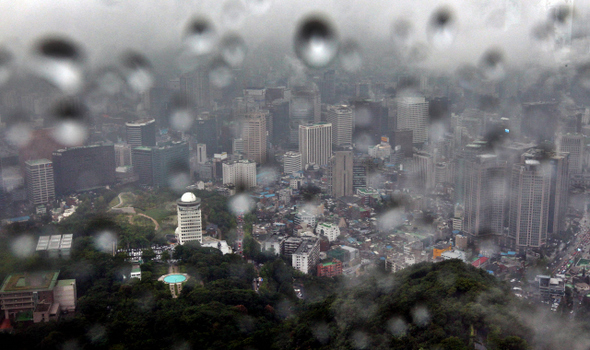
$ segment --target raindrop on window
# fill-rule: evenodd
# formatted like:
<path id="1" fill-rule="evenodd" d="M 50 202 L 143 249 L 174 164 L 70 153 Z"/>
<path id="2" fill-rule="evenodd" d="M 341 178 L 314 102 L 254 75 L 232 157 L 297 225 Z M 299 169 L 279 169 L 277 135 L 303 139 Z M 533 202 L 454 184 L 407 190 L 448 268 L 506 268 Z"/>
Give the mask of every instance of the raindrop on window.
<path id="1" fill-rule="evenodd" d="M 329 65 L 334 59 L 338 52 L 338 39 L 335 31 L 327 21 L 320 17 L 309 17 L 302 22 L 297 31 L 295 39 L 295 52 L 300 59 L 308 66 L 314 68 L 320 68 Z"/>
<path id="2" fill-rule="evenodd" d="M 362 63 L 362 57 L 361 52 L 359 46 L 356 42 L 352 41 L 347 41 L 342 45 L 339 56 L 340 63 L 343 69 L 349 72 L 355 72 L 361 69 Z"/>
<path id="3" fill-rule="evenodd" d="M 480 63 L 482 71 L 485 77 L 491 80 L 498 80 L 502 79 L 505 75 L 503 54 L 500 50 L 496 49 L 489 49 L 483 56 Z"/>
<path id="4" fill-rule="evenodd" d="M 404 19 L 399 19 L 394 22 L 391 28 L 392 39 L 395 45 L 401 48 L 406 47 L 411 44 L 413 31 L 412 24 L 408 21 Z"/>
<path id="5" fill-rule="evenodd" d="M 247 47 L 245 42 L 239 35 L 232 34 L 224 37 L 221 41 L 221 48 L 220 52 L 223 59 L 230 67 L 237 67 L 241 65 L 247 53 Z"/>
<path id="6" fill-rule="evenodd" d="M 237 0 L 229 0 L 223 5 L 221 16 L 221 20 L 223 27 L 230 29 L 236 29 L 240 27 L 243 23 L 246 17 L 246 9 L 244 5 L 241 1 Z"/>
<path id="7" fill-rule="evenodd" d="M 430 43 L 435 47 L 439 49 L 447 48 L 454 42 L 457 30 L 454 16 L 450 9 L 446 7 L 443 7 L 434 12 L 428 24 L 427 32 Z"/>
<path id="8" fill-rule="evenodd" d="M 272 0 L 246 0 L 247 7 L 250 12 L 251 13 L 255 15 L 262 15 L 266 13 L 271 8 L 272 4 Z"/>
<path id="9" fill-rule="evenodd" d="M 126 81 L 130 88 L 137 93 L 141 93 L 145 92 L 153 86 L 153 79 L 150 65 L 147 59 L 138 53 L 133 52 L 125 55 L 122 61 L 124 69 Z"/>
<path id="10" fill-rule="evenodd" d="M 211 23 L 207 19 L 201 18 L 193 20 L 188 26 L 184 36 L 183 42 L 186 49 L 187 54 L 199 56 L 211 53 L 215 48 L 217 37 L 214 29 Z"/>
<path id="11" fill-rule="evenodd" d="M 82 54 L 75 44 L 67 39 L 57 37 L 44 39 L 38 42 L 35 48 L 36 57 L 36 61 L 33 68 L 36 74 L 43 78 L 66 94 L 73 94 L 79 91 L 83 87 Z"/>
<path id="12" fill-rule="evenodd" d="M 171 101 L 172 111 L 169 117 L 169 122 L 171 127 L 176 130 L 183 131 L 188 131 L 192 127 L 194 120 L 194 115 L 191 109 L 190 101 L 186 96 L 180 95 L 174 95 Z"/>
<path id="13" fill-rule="evenodd" d="M 216 59 L 211 65 L 209 72 L 209 78 L 211 83 L 215 86 L 219 88 L 226 87 L 230 85 L 233 79 L 233 73 L 230 66 L 226 62 L 221 59 Z"/>
<path id="14" fill-rule="evenodd" d="M 75 98 L 64 98 L 56 103 L 52 111 L 52 116 L 56 123 L 52 133 L 53 138 L 60 143 L 66 146 L 77 146 L 82 145 L 88 136 L 87 121 L 85 117 L 86 111 L 79 99 Z"/>

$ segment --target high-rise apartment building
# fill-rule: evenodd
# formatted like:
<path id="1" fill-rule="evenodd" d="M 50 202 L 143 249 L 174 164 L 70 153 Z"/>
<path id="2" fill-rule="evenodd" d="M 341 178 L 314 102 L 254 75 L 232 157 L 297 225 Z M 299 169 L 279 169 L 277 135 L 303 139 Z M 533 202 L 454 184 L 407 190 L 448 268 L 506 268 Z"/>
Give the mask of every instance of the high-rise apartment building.
<path id="1" fill-rule="evenodd" d="M 208 113 L 202 113 L 195 121 L 193 126 L 198 143 L 205 144 L 208 157 L 212 157 L 214 153 L 218 153 L 219 149 L 219 140 L 218 133 L 217 116 L 213 115 L 209 115 Z"/>
<path id="2" fill-rule="evenodd" d="M 244 121 L 242 137 L 244 144 L 244 152 L 246 158 L 260 164 L 266 163 L 267 157 L 267 140 L 266 119 L 269 112 L 265 110 L 260 110 L 258 111 L 252 112 L 247 115 Z"/>
<path id="3" fill-rule="evenodd" d="M 569 152 L 569 174 L 578 174 L 582 172 L 584 167 L 584 162 L 585 137 L 580 134 L 559 134 L 557 137 L 557 151 L 562 153 Z"/>
<path id="4" fill-rule="evenodd" d="M 53 168 L 53 163 L 46 159 L 40 159 L 36 160 L 32 160 L 25 162 L 26 182 L 27 195 L 29 202 L 35 205 L 45 204 L 51 201 L 55 198 L 54 173 Z"/>
<path id="5" fill-rule="evenodd" d="M 302 166 L 304 167 L 311 163 L 321 166 L 327 164 L 332 154 L 332 125 L 329 123 L 318 123 L 316 124 L 299 126 L 299 152 L 302 156 Z"/>
<path id="6" fill-rule="evenodd" d="M 111 145 L 95 145 L 62 149 L 55 151 L 52 157 L 54 172 L 56 194 L 61 195 L 73 192 L 87 190 L 115 184 L 116 180 L 115 171 L 116 167 L 114 147 L 111 143 Z"/>
<path id="7" fill-rule="evenodd" d="M 515 240 L 516 247 L 523 248 L 536 248 L 540 247 L 545 243 L 547 235 L 548 216 L 550 197 L 550 176 L 538 160 L 524 160 L 523 163 L 513 165 L 511 173 L 510 190 L 509 198 L 510 202 L 509 217 L 509 238 Z"/>
<path id="8" fill-rule="evenodd" d="M 320 249 L 319 239 L 315 238 L 304 238 L 302 242 L 292 255 L 292 267 L 302 272 L 307 274 L 314 270 L 319 261 Z"/>
<path id="9" fill-rule="evenodd" d="M 425 143 L 428 139 L 428 103 L 424 97 L 402 97 L 397 100 L 397 129 L 410 129 L 413 133 L 413 144 Z"/>
<path id="10" fill-rule="evenodd" d="M 127 142 L 131 147 L 152 146 L 156 146 L 156 125 L 154 119 L 145 119 L 126 123 Z"/>
<path id="11" fill-rule="evenodd" d="M 330 193 L 333 197 L 338 198 L 344 196 L 349 196 L 353 195 L 353 157 L 351 151 L 337 151 L 330 160 L 329 171 L 329 183 Z"/>
<path id="12" fill-rule="evenodd" d="M 287 174 L 291 174 L 298 171 L 302 170 L 302 160 L 301 153 L 297 152 L 286 152 L 283 158 L 284 173 Z"/>
<path id="13" fill-rule="evenodd" d="M 476 157 L 476 159 L 467 163 L 465 178 L 465 190 L 463 230 L 467 233 L 475 237 L 490 236 L 490 235 L 501 236 L 503 232 L 507 195 L 506 166 L 504 162 L 500 162 L 494 154 L 484 154 Z"/>
<path id="14" fill-rule="evenodd" d="M 393 142 L 392 146 L 400 146 L 403 154 L 406 158 L 412 157 L 413 153 L 413 133 L 412 129 L 399 129 L 394 131 L 393 136 Z"/>
<path id="15" fill-rule="evenodd" d="M 353 112 L 351 108 L 344 105 L 338 106 L 328 106 L 327 118 L 327 122 L 332 124 L 332 141 L 335 146 L 352 145 L 352 136 L 354 123 L 353 120 Z"/>
<path id="16" fill-rule="evenodd" d="M 242 190 L 246 190 L 256 186 L 256 163 L 246 160 L 241 160 L 228 163 L 222 163 L 223 183 L 224 185 L 229 184 L 235 185 L 237 189 Z"/>
<path id="17" fill-rule="evenodd" d="M 178 226 L 175 233 L 178 243 L 182 245 L 187 242 L 192 241 L 197 241 L 202 244 L 202 230 L 201 207 L 200 209 L 201 199 L 197 197 L 191 192 L 185 192 L 177 202 L 177 206 Z"/>

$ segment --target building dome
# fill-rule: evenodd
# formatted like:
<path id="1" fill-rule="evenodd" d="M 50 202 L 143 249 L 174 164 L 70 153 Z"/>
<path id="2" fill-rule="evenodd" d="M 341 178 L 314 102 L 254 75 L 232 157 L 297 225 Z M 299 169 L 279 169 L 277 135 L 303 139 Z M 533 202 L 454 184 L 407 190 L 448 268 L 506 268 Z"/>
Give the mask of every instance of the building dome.
<path id="1" fill-rule="evenodd" d="M 192 193 L 191 192 L 187 192 L 181 196 L 181 202 L 193 202 L 197 201 L 197 197 Z"/>

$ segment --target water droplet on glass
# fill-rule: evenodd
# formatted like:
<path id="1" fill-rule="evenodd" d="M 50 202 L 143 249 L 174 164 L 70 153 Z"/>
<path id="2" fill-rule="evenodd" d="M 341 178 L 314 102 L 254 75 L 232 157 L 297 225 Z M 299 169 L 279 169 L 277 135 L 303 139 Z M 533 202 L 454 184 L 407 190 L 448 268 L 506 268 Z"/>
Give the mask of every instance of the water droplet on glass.
<path id="1" fill-rule="evenodd" d="M 246 9 L 244 5 L 241 1 L 237 0 L 228 0 L 224 5 L 222 9 L 221 18 L 222 25 L 226 28 L 232 29 L 236 29 L 240 27 L 243 23 L 246 17 Z"/>
<path id="2" fill-rule="evenodd" d="M 105 253 L 111 253 L 113 249 L 113 245 L 117 243 L 117 236 L 113 232 L 106 230 L 107 231 L 102 231 L 97 234 L 94 238 L 94 242 L 96 249 Z"/>
<path id="3" fill-rule="evenodd" d="M 247 46 L 244 40 L 240 36 L 232 34 L 224 37 L 221 42 L 221 55 L 224 61 L 231 67 L 237 67 L 241 65 L 247 53 Z"/>
<path id="4" fill-rule="evenodd" d="M 505 75 L 505 73 L 503 61 L 504 61 L 502 52 L 496 49 L 491 49 L 486 52 L 483 56 L 480 63 L 484 76 L 489 79 L 494 80 L 498 80 L 502 79 Z"/>
<path id="5" fill-rule="evenodd" d="M 271 8 L 272 4 L 272 0 L 246 0 L 247 7 L 250 12 L 251 13 L 255 15 L 262 15 L 266 13 Z"/>
<path id="6" fill-rule="evenodd" d="M 391 30 L 392 38 L 394 44 L 400 47 L 405 47 L 409 45 L 412 40 L 412 35 L 413 31 L 411 22 L 404 19 L 399 19 L 393 23 Z"/>
<path id="7" fill-rule="evenodd" d="M 123 58 L 123 66 L 125 70 L 125 76 L 128 86 L 137 93 L 141 93 L 145 92 L 153 86 L 153 79 L 150 65 L 147 59 L 138 53 L 128 53 Z"/>
<path id="8" fill-rule="evenodd" d="M 60 143 L 66 146 L 77 146 L 82 145 L 88 136 L 87 123 L 85 116 L 86 112 L 85 108 L 79 100 L 72 98 L 67 98 L 59 101 L 53 108 L 52 115 L 56 123 L 52 133 L 53 138 Z"/>
<path id="9" fill-rule="evenodd" d="M 218 88 L 222 88 L 230 85 L 233 79 L 233 73 L 231 68 L 224 60 L 218 59 L 213 62 L 210 68 L 209 73 L 209 78 L 211 83 Z"/>
<path id="10" fill-rule="evenodd" d="M 338 41 L 336 33 L 332 27 L 327 21 L 320 17 L 309 17 L 303 21 L 298 30 L 295 39 L 295 53 L 307 66 L 314 68 L 319 68 L 324 67 L 331 63 L 338 53 Z"/>
<path id="11" fill-rule="evenodd" d="M 249 195 L 245 194 L 240 194 L 232 197 L 229 202 L 229 208 L 231 212 L 235 215 L 243 215 L 248 213 L 254 209 L 255 205 L 254 201 L 250 197 Z"/>
<path id="12" fill-rule="evenodd" d="M 20 258 L 24 258 L 32 256 L 35 250 L 36 242 L 33 236 L 29 234 L 23 234 L 14 240 L 10 246 L 11 247 L 11 251 L 13 255 Z"/>
<path id="13" fill-rule="evenodd" d="M 6 132 L 6 135 L 8 142 L 20 148 L 25 147 L 30 142 L 32 135 L 32 131 L 30 127 L 25 123 L 19 123 L 9 126 Z"/>
<path id="14" fill-rule="evenodd" d="M 549 15 L 549 19 L 554 23 L 558 25 L 562 25 L 566 23 L 570 18 L 572 14 L 572 10 L 569 6 L 565 4 L 561 4 L 551 9 Z"/>
<path id="15" fill-rule="evenodd" d="M 195 55 L 197 56 L 211 53 L 215 47 L 217 38 L 215 31 L 211 23 L 207 20 L 203 18 L 199 18 L 191 21 L 185 33 L 184 40 L 184 44 L 189 55 Z"/>
<path id="16" fill-rule="evenodd" d="M 194 115 L 191 109 L 190 101 L 186 96 L 180 95 L 176 95 L 171 99 L 172 111 L 169 118 L 169 122 L 171 127 L 176 130 L 183 131 L 188 131 L 193 124 L 194 120 Z"/>
<path id="17" fill-rule="evenodd" d="M 81 53 L 75 44 L 66 39 L 60 38 L 48 38 L 40 41 L 36 46 L 37 61 L 34 68 L 38 75 L 67 94 L 73 94 L 79 91 L 83 85 L 83 75 L 81 63 L 82 57 Z"/>
<path id="18" fill-rule="evenodd" d="M 362 64 L 362 58 L 361 51 L 359 46 L 356 42 L 352 41 L 347 41 L 342 45 L 339 56 L 340 62 L 343 69 L 349 72 L 356 72 L 361 68 Z"/>
<path id="19" fill-rule="evenodd" d="M 480 71 L 475 67 L 471 65 L 464 65 L 459 67 L 456 71 L 456 78 L 457 76 L 459 86 L 470 91 L 477 90 L 480 84 L 481 77 Z"/>
<path id="20" fill-rule="evenodd" d="M 389 330 L 394 336 L 399 337 L 403 336 L 406 332 L 408 327 L 407 323 L 400 317 L 394 317 L 388 321 L 388 328 Z"/>
<path id="21" fill-rule="evenodd" d="M 108 95 L 113 96 L 121 92 L 125 83 L 123 77 L 120 73 L 113 69 L 106 69 L 100 72 L 99 72 L 95 80 L 95 82 L 100 92 L 104 93 Z"/>
<path id="22" fill-rule="evenodd" d="M 12 73 L 12 68 L 13 56 L 7 49 L 0 48 L 0 86 L 3 86 L 9 80 Z"/>
<path id="23" fill-rule="evenodd" d="M 190 175 L 190 171 L 187 165 L 183 164 L 179 166 L 175 166 L 171 167 L 169 174 L 168 180 L 168 184 L 171 189 L 176 192 L 180 193 L 185 191 L 187 186 L 189 186 L 191 182 Z"/>
<path id="24" fill-rule="evenodd" d="M 424 43 L 420 42 L 413 44 L 408 51 L 407 57 L 409 62 L 417 63 L 425 61 L 428 57 L 430 53 L 429 47 Z"/>
<path id="25" fill-rule="evenodd" d="M 434 12 L 429 22 L 427 32 L 430 43 L 436 48 L 441 49 L 449 47 L 454 41 L 457 29 L 453 13 L 449 8 L 443 7 Z"/>

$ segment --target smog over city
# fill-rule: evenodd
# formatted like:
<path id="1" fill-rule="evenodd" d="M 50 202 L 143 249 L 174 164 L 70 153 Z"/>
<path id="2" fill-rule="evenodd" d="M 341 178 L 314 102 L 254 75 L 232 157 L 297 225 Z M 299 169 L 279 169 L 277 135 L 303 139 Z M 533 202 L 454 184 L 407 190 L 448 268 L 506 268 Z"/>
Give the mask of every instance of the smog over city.
<path id="1" fill-rule="evenodd" d="M 506 349 L 590 350 L 590 2 L 571 0 L 419 0 L 381 1 L 357 0 L 143 0 L 0 0 L 0 301 L 0 348 L 5 349 Z"/>

